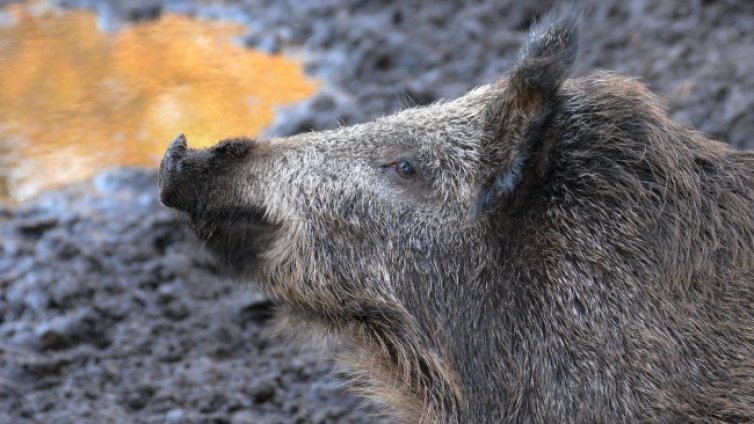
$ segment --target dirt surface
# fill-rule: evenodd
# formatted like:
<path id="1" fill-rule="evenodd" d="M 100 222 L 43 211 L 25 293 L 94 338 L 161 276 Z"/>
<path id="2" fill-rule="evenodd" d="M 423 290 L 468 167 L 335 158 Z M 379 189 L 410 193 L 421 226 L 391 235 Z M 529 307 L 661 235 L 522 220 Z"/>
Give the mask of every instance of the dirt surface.
<path id="1" fill-rule="evenodd" d="M 158 203 L 154 171 L 118 170 L 98 176 L 93 181 L 51 193 L 16 209 L 0 209 L 0 423 L 315 423 L 382 422 L 373 416 L 375 409 L 346 393 L 329 358 L 268 335 L 272 304 L 252 288 L 239 285 L 222 276 L 192 238 L 186 235 L 179 220 Z M 243 22 L 249 30 L 243 42 L 261 50 L 301 55 L 311 76 L 325 81 L 323 91 L 302 105 L 281 111 L 269 134 L 286 134 L 364 121 L 400 108 L 454 96 L 493 79 L 513 63 L 516 48 L 529 24 L 552 2 L 532 0 L 525 2 L 500 1 L 456 2 L 404 1 L 388 2 L 332 0 L 318 2 L 244 1 L 136 1 L 115 2 L 59 1 L 65 7 L 88 7 L 107 14 L 116 26 L 132 20 L 153 19 L 167 11 Z M 633 1 L 601 1 L 586 36 L 578 66 L 580 74 L 596 69 L 610 69 L 642 79 L 667 102 L 674 117 L 735 146 L 754 146 L 754 3 L 747 1 Z"/>

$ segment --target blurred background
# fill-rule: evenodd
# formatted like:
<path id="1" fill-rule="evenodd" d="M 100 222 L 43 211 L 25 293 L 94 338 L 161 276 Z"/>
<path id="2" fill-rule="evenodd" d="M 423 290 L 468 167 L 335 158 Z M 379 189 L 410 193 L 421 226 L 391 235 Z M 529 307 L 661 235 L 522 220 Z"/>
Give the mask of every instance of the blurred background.
<path id="1" fill-rule="evenodd" d="M 144 0 L 105 1 L 89 0 L 0 1 L 0 423 L 379 423 L 375 407 L 347 394 L 330 359 L 267 334 L 273 304 L 249 287 L 242 287 L 223 276 L 157 199 L 155 167 L 169 140 L 184 132 L 192 146 L 206 146 L 226 137 L 284 135 L 357 123 L 403 108 L 458 96 L 478 85 L 492 81 L 514 63 L 517 48 L 530 25 L 556 2 L 541 0 L 420 1 Z M 577 75 L 604 68 L 642 79 L 663 101 L 674 118 L 737 148 L 754 148 L 754 3 L 748 0 L 598 1 L 577 62 Z"/>

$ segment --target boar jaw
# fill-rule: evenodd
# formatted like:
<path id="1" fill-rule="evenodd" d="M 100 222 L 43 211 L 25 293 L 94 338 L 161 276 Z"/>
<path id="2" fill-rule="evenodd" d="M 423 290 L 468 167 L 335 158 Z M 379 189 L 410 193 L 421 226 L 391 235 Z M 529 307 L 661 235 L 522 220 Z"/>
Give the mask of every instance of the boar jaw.
<path id="1" fill-rule="evenodd" d="M 235 274 L 246 275 L 253 273 L 258 270 L 265 254 L 270 248 L 276 238 L 279 226 L 269 222 L 265 218 L 265 212 L 262 208 L 254 207 L 231 207 L 227 208 L 210 209 L 206 212 L 198 214 L 190 214 L 191 226 L 198 237 L 204 242 L 206 247 L 218 260 L 221 265 Z"/>

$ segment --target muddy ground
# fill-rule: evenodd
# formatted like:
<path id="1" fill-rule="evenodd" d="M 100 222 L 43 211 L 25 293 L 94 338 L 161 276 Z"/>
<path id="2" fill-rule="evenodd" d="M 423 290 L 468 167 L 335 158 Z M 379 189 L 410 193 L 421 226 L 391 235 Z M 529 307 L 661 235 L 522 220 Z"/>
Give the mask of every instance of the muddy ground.
<path id="1" fill-rule="evenodd" d="M 224 278 L 170 211 L 158 204 L 154 171 L 114 170 L 83 184 L 50 193 L 17 208 L 0 208 L 0 423 L 353 423 L 382 422 L 373 416 L 376 409 L 346 393 L 328 357 L 268 335 L 273 305 L 257 292 Z M 405 107 L 459 95 L 472 87 L 492 80 L 514 62 L 516 48 L 527 27 L 552 2 L 535 0 L 521 2 L 488 0 L 475 2 L 331 0 L 317 2 L 245 1 L 164 1 L 136 0 L 112 2 L 61 0 L 60 5 L 105 10 L 117 23 L 153 18 L 168 12 L 232 19 L 247 25 L 246 45 L 271 52 L 294 52 L 304 58 L 308 74 L 326 81 L 322 92 L 298 106 L 280 112 L 269 134 L 286 134 L 359 122 Z M 664 99 L 674 117 L 737 147 L 754 147 L 754 3 L 746 0 L 612 1 L 599 2 L 578 63 L 579 74 L 596 69 L 610 69 L 641 78 Z"/>

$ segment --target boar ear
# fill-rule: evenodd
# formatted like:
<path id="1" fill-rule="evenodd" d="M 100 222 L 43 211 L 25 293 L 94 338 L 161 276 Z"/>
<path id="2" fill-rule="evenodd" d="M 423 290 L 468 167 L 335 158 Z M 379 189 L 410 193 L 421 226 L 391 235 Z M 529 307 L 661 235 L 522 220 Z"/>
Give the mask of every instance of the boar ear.
<path id="1" fill-rule="evenodd" d="M 547 154 L 550 144 L 547 140 L 547 131 L 552 117 L 559 106 L 558 90 L 568 76 L 576 54 L 577 30 L 581 12 L 565 13 L 557 11 L 545 18 L 534 27 L 521 50 L 518 64 L 509 74 L 498 82 L 500 92 L 487 106 L 485 111 L 486 153 L 492 171 L 480 200 L 482 210 L 491 211 L 514 208 L 544 177 L 547 165 Z"/>

